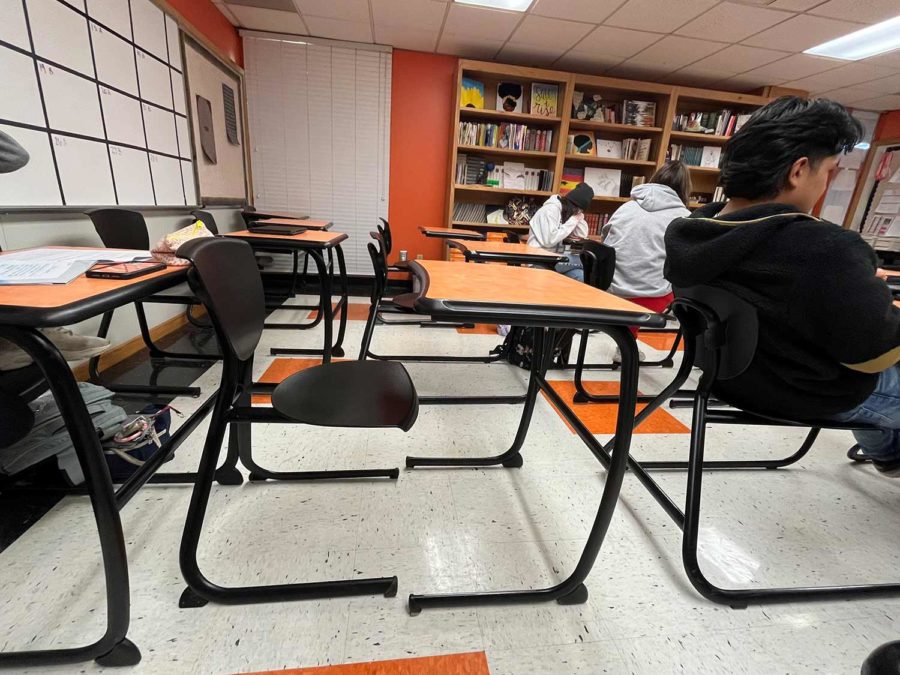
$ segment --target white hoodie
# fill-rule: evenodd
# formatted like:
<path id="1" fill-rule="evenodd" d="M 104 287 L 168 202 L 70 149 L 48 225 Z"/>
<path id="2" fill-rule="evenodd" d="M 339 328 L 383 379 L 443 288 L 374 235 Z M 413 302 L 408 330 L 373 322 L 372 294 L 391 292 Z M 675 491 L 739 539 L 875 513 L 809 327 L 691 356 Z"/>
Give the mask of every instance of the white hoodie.
<path id="1" fill-rule="evenodd" d="M 562 220 L 562 204 L 558 195 L 553 195 L 537 210 L 530 220 L 529 227 L 528 245 L 542 248 L 552 253 L 561 253 L 564 247 L 563 241 L 571 235 L 582 237 L 587 236 L 588 230 L 587 224 L 583 214 L 572 215 L 564 224 Z"/>
<path id="2" fill-rule="evenodd" d="M 609 222 L 609 229 L 604 243 L 616 249 L 616 270 L 609 291 L 622 297 L 657 297 L 667 295 L 672 287 L 663 275 L 665 252 L 664 235 L 669 224 L 676 218 L 688 216 L 690 212 L 670 187 L 653 183 L 646 183 L 634 187 L 631 192 L 632 201 L 626 203 L 615 212 Z"/>

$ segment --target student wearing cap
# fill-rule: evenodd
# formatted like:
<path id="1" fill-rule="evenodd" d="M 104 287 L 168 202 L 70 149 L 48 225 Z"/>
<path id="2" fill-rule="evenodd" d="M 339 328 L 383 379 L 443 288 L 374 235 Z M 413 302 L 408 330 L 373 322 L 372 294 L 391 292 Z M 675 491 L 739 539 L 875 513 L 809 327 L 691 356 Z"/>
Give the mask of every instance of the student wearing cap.
<path id="1" fill-rule="evenodd" d="M 585 183 L 580 183 L 565 195 L 552 195 L 531 218 L 528 245 L 542 248 L 550 253 L 564 253 L 564 240 L 570 236 L 587 237 L 588 229 L 584 214 L 590 205 L 593 198 L 593 189 Z M 578 254 L 568 253 L 568 263 L 561 263 L 556 266 L 556 271 L 579 281 L 585 280 L 583 270 Z"/>

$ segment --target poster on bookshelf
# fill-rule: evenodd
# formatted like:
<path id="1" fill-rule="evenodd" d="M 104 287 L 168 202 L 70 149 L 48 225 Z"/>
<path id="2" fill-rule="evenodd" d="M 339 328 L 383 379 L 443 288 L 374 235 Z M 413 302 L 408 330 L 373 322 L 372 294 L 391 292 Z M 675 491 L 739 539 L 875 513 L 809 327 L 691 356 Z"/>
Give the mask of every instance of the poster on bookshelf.
<path id="1" fill-rule="evenodd" d="M 595 155 L 595 140 L 594 133 L 589 131 L 578 132 L 573 135 L 572 145 L 573 149 L 573 154 L 590 155 Z"/>
<path id="2" fill-rule="evenodd" d="M 559 89 L 558 85 L 534 82 L 531 88 L 531 100 L 530 113 L 534 115 L 539 115 L 549 117 L 558 117 L 558 103 Z"/>
<path id="3" fill-rule="evenodd" d="M 511 113 L 522 113 L 524 89 L 521 83 L 514 82 L 500 82 L 497 87 L 496 110 Z"/>
<path id="4" fill-rule="evenodd" d="M 605 196 L 618 197 L 620 193 L 622 174 L 621 170 L 595 167 L 587 167 L 584 171 L 584 177 L 583 181 L 591 187 L 595 196 Z"/>
<path id="5" fill-rule="evenodd" d="M 484 83 L 479 81 L 468 78 L 462 78 L 461 86 L 460 107 L 479 109 L 484 109 Z"/>

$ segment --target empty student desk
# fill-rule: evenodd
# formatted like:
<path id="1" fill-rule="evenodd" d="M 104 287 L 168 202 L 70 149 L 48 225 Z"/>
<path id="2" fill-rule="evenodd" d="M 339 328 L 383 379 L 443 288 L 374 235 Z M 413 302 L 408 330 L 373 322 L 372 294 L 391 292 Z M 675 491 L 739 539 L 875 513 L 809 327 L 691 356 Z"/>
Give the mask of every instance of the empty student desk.
<path id="1" fill-rule="evenodd" d="M 266 324 L 270 328 L 293 329 L 310 329 L 320 322 L 324 322 L 324 344 L 322 349 L 272 348 L 271 355 L 322 355 L 324 364 L 330 362 L 332 356 L 344 356 L 342 344 L 346 328 L 347 316 L 348 288 L 345 262 L 341 243 L 348 238 L 347 234 L 320 230 L 310 230 L 294 235 L 279 235 L 256 233 L 249 230 L 241 230 L 225 235 L 246 241 L 255 249 L 296 251 L 308 253 L 315 262 L 321 286 L 318 317 L 312 322 L 301 326 L 290 324 Z M 336 305 L 332 306 L 332 293 L 334 269 L 333 254 L 337 261 L 340 289 L 340 297 Z M 332 345 L 333 320 L 335 313 L 340 313 L 339 325 L 336 339 Z M 282 307 L 287 309 L 300 307 Z M 294 276 L 297 271 L 295 265 Z"/>
<path id="2" fill-rule="evenodd" d="M 507 604 L 554 600 L 562 604 L 578 604 L 587 601 L 587 590 L 583 583 L 596 560 L 611 519 L 622 483 L 631 440 L 637 391 L 638 357 L 636 342 L 629 330 L 629 326 L 660 327 L 666 323 L 664 318 L 630 302 L 549 270 L 439 261 L 411 261 L 410 269 L 421 290 L 415 302 L 416 310 L 442 320 L 521 325 L 535 327 L 535 343 L 528 389 L 522 415 L 514 442 L 506 452 L 496 456 L 467 458 L 407 457 L 406 466 L 489 466 L 520 467 L 523 461 L 520 451 L 525 441 L 539 390 L 547 397 L 594 455 L 609 466 L 598 511 L 578 564 L 570 577 L 558 585 L 544 589 L 420 595 L 409 596 L 409 610 L 413 615 L 426 607 L 445 607 L 481 604 Z M 604 448 L 547 381 L 545 375 L 552 354 L 553 332 L 558 329 L 598 329 L 610 334 L 622 352 L 621 389 L 611 461 L 607 462 Z"/>
<path id="3" fill-rule="evenodd" d="M 277 218 L 298 219 L 306 219 L 308 216 L 302 213 L 290 211 L 277 211 L 271 210 L 267 211 L 243 210 L 241 215 L 246 225 L 256 220 Z"/>
<path id="4" fill-rule="evenodd" d="M 418 230 L 427 238 L 452 239 L 471 241 L 484 241 L 487 237 L 482 233 L 470 230 L 450 228 L 429 228 L 421 225 Z"/>
<path id="5" fill-rule="evenodd" d="M 323 220 L 313 220 L 306 218 L 296 218 L 275 217 L 271 218 L 265 218 L 253 220 L 251 228 L 253 227 L 269 225 L 290 226 L 302 227 L 308 230 L 329 230 L 332 226 L 332 222 Z"/>
<path id="6" fill-rule="evenodd" d="M 129 572 L 119 512 L 210 411 L 214 398 L 208 400 L 172 434 L 170 439 L 116 491 L 113 486 L 100 442 L 73 373 L 55 346 L 37 329 L 74 324 L 173 287 L 185 280 L 187 267 L 169 267 L 154 273 L 128 280 L 88 279 L 82 275 L 68 284 L 0 286 L 0 337 L 10 340 L 27 351 L 39 366 L 60 409 L 85 477 L 84 487 L 90 499 L 99 537 L 106 587 L 107 626 L 104 635 L 91 645 L 73 648 L 0 653 L 0 666 L 26 667 L 39 665 L 76 663 L 93 659 L 105 666 L 132 665 L 140 661 L 140 651 L 126 638 L 130 620 Z M 220 483 L 238 484 L 243 480 L 236 469 L 237 449 L 229 449 L 228 458 L 217 474 Z M 193 474 L 171 474 L 157 477 L 155 482 L 193 482 Z"/>
<path id="7" fill-rule="evenodd" d="M 557 264 L 568 260 L 565 255 L 548 252 L 541 248 L 519 243 L 511 243 L 492 241 L 465 241 L 458 239 L 447 239 L 447 245 L 458 250 L 464 255 L 466 261 L 480 263 L 495 262 L 516 265 L 528 264 L 551 268 Z"/>

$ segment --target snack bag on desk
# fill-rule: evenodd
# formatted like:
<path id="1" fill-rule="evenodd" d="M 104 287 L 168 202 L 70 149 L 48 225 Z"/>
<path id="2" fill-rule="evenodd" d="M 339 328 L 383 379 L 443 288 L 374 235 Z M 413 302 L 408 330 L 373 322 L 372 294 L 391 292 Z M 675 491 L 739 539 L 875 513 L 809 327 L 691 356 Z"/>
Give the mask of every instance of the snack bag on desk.
<path id="1" fill-rule="evenodd" d="M 177 257 L 176 252 L 181 245 L 190 240 L 203 237 L 214 237 L 213 233 L 209 231 L 201 221 L 197 219 L 195 223 L 168 234 L 158 241 L 151 251 L 154 259 L 167 265 L 188 265 L 189 261 Z"/>

